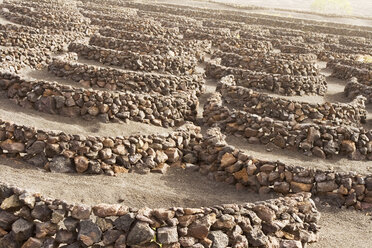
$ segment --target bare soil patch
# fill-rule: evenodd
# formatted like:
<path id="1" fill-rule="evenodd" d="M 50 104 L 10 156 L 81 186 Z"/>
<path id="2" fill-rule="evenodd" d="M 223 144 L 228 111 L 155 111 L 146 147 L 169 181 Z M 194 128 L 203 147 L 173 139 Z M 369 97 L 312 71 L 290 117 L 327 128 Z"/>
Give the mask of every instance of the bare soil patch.
<path id="1" fill-rule="evenodd" d="M 19 163 L 9 159 L 0 158 L 0 178 L 2 178 L 2 182 L 8 183 L 33 192 L 38 192 L 47 197 L 62 199 L 72 203 L 82 203 L 91 205 L 102 203 L 108 203 L 113 204 L 120 203 L 132 207 L 148 207 L 153 208 L 176 207 L 193 207 L 210 206 L 228 203 L 242 203 L 263 200 L 273 197 L 272 195 L 265 195 L 261 196 L 255 193 L 251 193 L 246 190 L 237 191 L 234 186 L 209 180 L 198 172 L 172 168 L 165 174 L 150 174 L 142 175 L 134 173 L 126 174 L 121 174 L 115 177 L 100 175 L 91 176 L 75 174 L 70 174 L 50 173 L 23 163 Z"/>

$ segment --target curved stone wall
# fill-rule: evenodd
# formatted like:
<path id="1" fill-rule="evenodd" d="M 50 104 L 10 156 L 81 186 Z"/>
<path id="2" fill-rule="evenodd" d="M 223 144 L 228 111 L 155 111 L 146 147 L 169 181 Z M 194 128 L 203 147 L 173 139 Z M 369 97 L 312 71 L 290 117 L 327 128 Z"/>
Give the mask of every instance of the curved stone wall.
<path id="1" fill-rule="evenodd" d="M 332 124 L 357 124 L 364 121 L 366 118 L 366 112 L 364 102 L 362 99 L 357 99 L 349 104 L 337 103 L 312 104 L 310 103 L 293 101 L 285 99 L 270 96 L 266 94 L 254 91 L 240 86 L 236 86 L 235 80 L 233 76 L 228 76 L 221 79 L 221 80 L 217 87 L 217 91 L 221 93 L 224 101 L 228 104 L 239 109 L 265 117 L 266 116 L 275 118 L 281 120 L 296 121 L 300 123 L 302 122 L 311 120 L 315 122 L 321 122 L 326 121 Z"/>
<path id="2" fill-rule="evenodd" d="M 220 94 L 214 94 L 208 101 L 204 108 L 203 116 L 205 124 L 209 126 L 218 125 L 226 134 L 237 134 L 248 139 L 247 142 L 255 144 L 266 144 L 271 143 L 283 149 L 288 149 L 297 151 L 301 151 L 308 155 L 316 156 L 324 159 L 328 157 L 332 157 L 336 155 L 346 156 L 354 160 L 372 160 L 372 130 L 367 130 L 363 128 L 356 128 L 343 126 L 342 127 L 312 124 L 307 123 L 301 124 L 295 122 L 281 121 L 266 117 L 263 117 L 240 110 L 230 109 L 222 104 L 222 100 Z"/>
<path id="3" fill-rule="evenodd" d="M 357 78 L 358 81 L 363 84 L 370 85 L 372 84 L 372 70 L 369 70 L 364 68 L 360 68 L 353 66 L 341 64 L 337 63 L 338 64 L 329 63 L 328 62 L 327 67 L 333 69 L 332 76 L 341 79 L 348 80 L 353 77 Z"/>
<path id="4" fill-rule="evenodd" d="M 314 202 L 310 198 L 310 194 L 299 194 L 289 197 L 255 203 L 237 204 L 196 208 L 186 208 L 176 207 L 168 209 L 151 209 L 147 208 L 137 209 L 118 204 L 114 205 L 100 204 L 94 206 L 69 204 L 59 199 L 49 199 L 8 185 L 0 184 L 0 200 L 1 208 L 0 213 L 2 233 L 0 241 L 4 247 L 33 247 L 58 246 L 62 244 L 73 246 L 84 247 L 102 245 L 106 247 L 151 247 L 155 246 L 170 247 L 249 247 L 260 247 L 264 246 L 281 247 L 300 247 L 304 244 L 317 241 L 318 225 L 320 214 L 316 209 Z M 30 213 L 29 218 L 16 213 L 20 210 Z M 276 233 L 287 233 L 280 236 Z"/>
<path id="5" fill-rule="evenodd" d="M 167 56 L 157 55 L 143 55 L 129 51 L 117 51 L 98 47 L 75 43 L 71 43 L 69 46 L 69 52 L 76 52 L 80 56 L 86 59 L 94 60 L 109 65 L 120 66 L 124 69 L 135 70 L 140 70 L 149 72 L 151 71 L 166 72 L 178 75 L 189 75 L 194 73 L 197 61 L 196 58 L 181 58 L 168 55 Z"/>
<path id="6" fill-rule="evenodd" d="M 319 75 L 319 71 L 315 63 L 316 62 L 301 61 L 298 59 L 289 59 L 291 58 L 281 59 L 277 57 L 279 56 L 269 54 L 261 56 L 241 56 L 237 54 L 233 53 L 228 53 L 223 52 L 219 53 L 215 53 L 214 56 L 220 58 L 221 65 L 226 66 L 257 71 L 269 73 L 286 75 L 303 76 L 315 76 Z M 295 57 L 290 55 L 288 57 Z"/>
<path id="7" fill-rule="evenodd" d="M 284 75 L 264 73 L 256 71 L 253 71 L 236 68 L 222 66 L 211 61 L 212 62 L 206 62 L 206 67 L 205 72 L 207 76 L 218 80 L 229 75 L 234 75 L 237 85 L 250 88 L 267 90 L 285 95 L 305 95 L 310 94 L 324 95 L 327 90 L 327 83 L 323 75 L 315 76 L 298 76 Z"/>
<path id="8" fill-rule="evenodd" d="M 222 135 L 218 128 L 213 128 L 208 130 L 200 147 L 199 146 L 201 161 L 200 172 L 208 176 L 208 178 L 218 181 L 223 181 L 231 184 L 235 184 L 238 189 L 248 188 L 260 193 L 267 193 L 273 191 L 284 195 L 291 194 L 298 192 L 311 192 L 314 196 L 318 196 L 332 199 L 334 204 L 339 206 L 344 205 L 348 207 L 352 206 L 357 209 L 366 209 L 372 206 L 372 175 L 362 175 L 352 172 L 323 171 L 318 169 L 308 168 L 297 166 L 287 165 L 277 161 L 267 161 L 256 159 L 241 151 L 233 147 L 226 144 L 224 135 Z"/>
<path id="9" fill-rule="evenodd" d="M 181 163 L 184 155 L 192 152 L 192 145 L 200 143 L 201 136 L 198 128 L 192 125 L 186 125 L 181 127 L 176 131 L 169 134 L 138 135 L 134 135 L 127 137 L 99 137 L 67 134 L 62 132 L 37 130 L 33 127 L 21 126 L 0 120 L 0 154 L 10 157 L 17 157 L 37 167 L 47 169 L 48 171 L 62 173 L 74 173 L 99 174 L 104 173 L 108 175 L 113 175 L 116 173 L 126 173 L 134 171 L 144 173 L 152 171 L 165 173 L 170 164 Z"/>
<path id="10" fill-rule="evenodd" d="M 42 112 L 72 117 L 77 117 L 81 116 L 86 119 L 90 119 L 97 118 L 103 121 L 115 121 L 128 119 L 165 127 L 181 125 L 184 121 L 195 121 L 198 102 L 197 97 L 189 94 L 179 93 L 169 96 L 162 96 L 157 94 L 149 95 L 127 93 L 90 90 L 40 81 L 26 81 L 12 74 L 1 74 L 0 89 L 6 93 L 8 98 L 12 99 L 18 104 L 25 107 L 32 108 Z"/>
<path id="11" fill-rule="evenodd" d="M 359 83 L 357 79 L 355 78 L 351 78 L 351 80 L 347 83 L 345 87 L 344 92 L 347 98 L 354 99 L 360 95 L 364 96 L 367 100 L 368 103 L 372 103 L 372 80 L 368 85 Z"/>
<path id="12" fill-rule="evenodd" d="M 164 75 L 138 72 L 126 72 L 115 69 L 111 69 L 100 67 L 91 66 L 59 59 L 54 59 L 52 64 L 49 65 L 48 70 L 59 77 L 68 78 L 80 83 L 83 86 L 104 88 L 112 90 L 116 90 L 123 91 L 127 90 L 136 93 L 151 93 L 156 92 L 165 95 L 173 94 L 178 91 L 189 91 L 190 93 L 198 95 L 205 91 L 204 80 L 201 75 L 183 76 Z"/>

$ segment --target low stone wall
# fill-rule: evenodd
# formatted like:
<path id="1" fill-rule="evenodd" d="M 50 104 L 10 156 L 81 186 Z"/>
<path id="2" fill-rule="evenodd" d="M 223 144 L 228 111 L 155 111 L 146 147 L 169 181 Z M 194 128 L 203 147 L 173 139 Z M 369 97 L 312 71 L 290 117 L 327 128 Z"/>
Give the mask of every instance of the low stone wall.
<path id="1" fill-rule="evenodd" d="M 358 83 L 358 80 L 355 78 L 351 78 L 351 80 L 347 83 L 345 87 L 344 92 L 346 96 L 347 97 L 351 99 L 355 99 L 356 97 L 360 95 L 364 96 L 367 100 L 368 103 L 372 103 L 372 80 L 369 85 Z"/>
<path id="2" fill-rule="evenodd" d="M 346 46 L 338 44 L 324 44 L 324 48 L 329 51 L 340 53 L 344 53 L 357 54 L 372 54 L 372 48 L 365 47 L 361 46 L 354 47 Z"/>
<path id="3" fill-rule="evenodd" d="M 201 51 L 206 52 L 210 52 L 211 46 L 211 41 L 203 40 L 190 40 L 192 39 L 185 40 L 181 39 L 173 38 L 156 37 L 136 32 L 130 32 L 123 30 L 116 30 L 111 28 L 105 27 L 107 28 L 102 28 L 97 31 L 102 35 L 102 36 L 125 40 L 137 40 L 143 42 L 154 44 L 159 44 L 172 46 L 177 47 L 185 47 L 193 51 L 194 54 L 198 54 Z"/>
<path id="4" fill-rule="evenodd" d="M 215 10 L 212 12 L 208 10 L 200 8 L 191 8 L 176 6 L 152 5 L 147 3 L 131 2 L 125 6 L 136 8 L 143 10 L 158 12 L 181 15 L 197 18 L 208 18 L 220 20 L 225 20 L 246 23 L 252 25 L 259 25 L 283 28 L 287 28 L 300 30 L 309 32 L 313 32 L 351 36 L 357 36 L 369 38 L 372 38 L 372 32 L 367 30 L 361 30 L 359 26 L 355 25 L 338 24 L 334 24 L 328 27 L 327 23 L 312 22 L 308 20 L 304 23 L 302 19 L 274 16 L 270 16 L 269 18 L 265 15 L 254 13 L 245 14 L 240 12 L 224 10 Z"/>
<path id="5" fill-rule="evenodd" d="M 18 47 L 26 49 L 29 48 L 33 48 L 48 49 L 49 51 L 58 52 L 62 51 L 65 46 L 67 46 L 67 42 L 69 42 L 69 38 L 59 35 L 34 34 L 14 32 L 4 31 L 0 31 L 0 45 L 10 47 Z"/>
<path id="6" fill-rule="evenodd" d="M 129 51 L 118 51 L 107 49 L 76 43 L 71 43 L 69 46 L 69 52 L 75 52 L 84 58 L 97 61 L 104 64 L 124 67 L 122 69 L 136 70 L 140 70 L 148 72 L 154 71 L 166 73 L 165 72 L 177 75 L 189 75 L 194 73 L 197 62 L 196 58 L 183 58 L 167 55 L 168 56 L 156 55 L 143 55 Z"/>
<path id="7" fill-rule="evenodd" d="M 332 67 L 335 65 L 340 64 L 345 65 L 352 66 L 356 68 L 363 69 L 372 70 L 372 63 L 367 63 L 359 61 L 356 60 L 356 56 L 355 54 L 349 58 L 347 57 L 342 58 L 338 59 L 334 59 L 330 61 L 327 63 L 327 67 L 333 68 Z"/>
<path id="8" fill-rule="evenodd" d="M 275 55 L 269 54 L 261 56 L 241 56 L 237 54 L 233 53 L 218 52 L 213 55 L 221 60 L 221 65 L 225 66 L 234 67 L 251 70 L 270 73 L 276 74 L 302 76 L 315 76 L 319 75 L 319 71 L 317 66 L 316 66 L 315 62 L 301 61 L 298 59 L 300 58 L 294 59 L 295 55 L 291 56 L 291 55 L 285 57 L 293 57 L 292 59 L 288 58 L 284 59 L 277 58 L 281 55 Z"/>
<path id="9" fill-rule="evenodd" d="M 96 25 L 100 27 L 108 27 L 119 30 L 124 30 L 130 32 L 137 32 L 149 35 L 163 37 L 176 37 L 180 34 L 178 28 L 171 28 L 161 27 L 160 23 L 152 20 L 138 18 L 135 22 L 132 17 L 132 19 L 126 22 L 122 22 L 108 21 L 100 19 L 96 19 L 92 18 L 91 20 L 91 24 Z"/>
<path id="10" fill-rule="evenodd" d="M 244 60 L 246 57 L 263 58 L 274 58 L 278 60 L 294 60 L 297 62 L 314 62 L 317 60 L 317 56 L 314 54 L 308 53 L 310 54 L 296 54 L 284 53 L 272 51 L 259 50 L 243 48 L 239 48 L 231 46 L 226 45 L 222 45 L 219 49 L 213 53 L 213 58 L 222 58 L 225 56 L 229 57 L 230 56 L 234 59 L 240 59 Z"/>
<path id="11" fill-rule="evenodd" d="M 340 79 L 347 80 L 351 79 L 353 77 L 357 78 L 358 81 L 363 84 L 370 85 L 372 84 L 372 70 L 371 70 L 364 68 L 359 68 L 355 66 L 346 65 L 337 63 L 335 64 L 331 61 L 327 63 L 327 67 L 333 69 L 332 76 Z"/>
<path id="12" fill-rule="evenodd" d="M 372 160 L 372 130 L 367 130 L 363 128 L 358 128 L 342 126 L 332 126 L 312 124 L 307 123 L 299 124 L 297 122 L 281 121 L 253 114 L 235 109 L 231 110 L 227 107 L 223 105 L 220 94 L 214 94 L 204 106 L 203 118 L 206 125 L 211 126 L 218 125 L 224 133 L 236 135 L 247 138 L 247 142 L 255 144 L 273 144 L 280 148 L 303 152 L 309 156 L 313 155 L 324 159 L 332 157 L 336 155 L 346 156 L 351 159 L 356 160 Z"/>
<path id="13" fill-rule="evenodd" d="M 257 159 L 233 147 L 226 144 L 224 135 L 222 135 L 218 128 L 213 128 L 208 130 L 203 142 L 199 148 L 200 152 L 201 160 L 200 172 L 208 176 L 208 178 L 218 181 L 236 185 L 237 189 L 242 189 L 247 188 L 260 193 L 276 192 L 285 195 L 300 192 L 310 192 L 315 196 L 323 197 L 331 202 L 335 205 L 351 207 L 358 209 L 363 209 L 372 208 L 372 175 L 363 176 L 353 172 L 346 172 L 324 171 L 317 169 L 298 166 L 287 165 L 277 161 L 266 161 Z"/>
<path id="14" fill-rule="evenodd" d="M 314 94 L 321 95 L 325 95 L 327 88 L 327 83 L 323 75 L 315 76 L 297 76 L 273 74 L 265 73 L 261 72 L 229 67 L 222 66 L 211 61 L 212 62 L 206 62 L 205 74 L 209 77 L 220 80 L 223 77 L 233 74 L 237 85 L 249 88 L 268 90 L 277 93 L 284 95 L 309 95 Z"/>
<path id="15" fill-rule="evenodd" d="M 49 131 L 37 130 L 33 127 L 21 126 L 0 120 L 0 154 L 10 157 L 16 157 L 24 161 L 37 167 L 47 169 L 48 171 L 62 173 L 75 173 L 98 174 L 104 173 L 108 175 L 113 175 L 116 173 L 126 173 L 135 171 L 141 173 L 156 172 L 164 173 L 170 165 L 176 165 L 181 163 L 184 157 L 189 158 L 193 156 L 192 145 L 199 144 L 201 139 L 200 128 L 196 127 L 191 124 L 186 124 L 175 131 L 168 134 L 136 135 L 132 135 L 127 137 L 101 137 L 87 136 L 76 134 L 72 135 L 56 131 Z"/>
<path id="16" fill-rule="evenodd" d="M 263 41 L 252 39 L 243 39 L 235 38 L 230 35 L 224 35 L 226 36 L 221 35 L 206 33 L 190 30 L 186 30 L 183 34 L 183 38 L 185 39 L 208 40 L 212 41 L 212 45 L 218 49 L 222 46 L 228 45 L 233 46 L 244 48 L 253 49 L 258 49 L 262 50 L 264 49 L 268 51 L 272 50 L 273 48 L 271 43 L 267 41 Z"/>
<path id="17" fill-rule="evenodd" d="M 27 66 L 35 69 L 39 69 L 47 65 L 52 60 L 50 54 L 42 50 L 38 49 L 33 49 L 25 48 L 27 49 L 17 47 L 13 47 L 1 48 L 0 46 L 0 69 L 5 71 L 14 73 L 23 68 Z"/>
<path id="18" fill-rule="evenodd" d="M 273 51 L 261 50 L 242 48 L 235 47 L 226 45 L 224 45 L 220 46 L 220 51 L 217 51 L 213 53 L 213 57 L 219 57 L 221 58 L 228 54 L 226 53 L 232 53 L 237 54 L 241 56 L 256 57 L 264 57 L 268 56 L 273 57 L 277 59 L 294 60 L 304 62 L 316 61 L 317 57 L 315 54 L 309 54 L 311 53 L 304 54 L 294 53 L 296 54 L 284 53 L 274 53 Z"/>
<path id="19" fill-rule="evenodd" d="M 50 9 L 50 8 L 46 11 L 39 9 L 38 11 L 34 11 L 30 8 L 16 5 L 12 4 L 2 4 L 2 9 L 0 13 L 4 18 L 16 23 L 37 28 L 41 28 L 60 29 L 67 31 L 82 32 L 86 32 L 89 28 L 89 20 L 76 11 L 68 11 L 64 8 L 65 9 L 59 11 L 55 9 Z"/>
<path id="20" fill-rule="evenodd" d="M 308 121 L 319 122 L 325 121 L 335 125 L 344 124 L 359 124 L 366 120 L 366 112 L 364 103 L 364 99 L 357 99 L 348 104 L 338 103 L 334 103 L 314 104 L 289 100 L 270 96 L 266 94 L 254 91 L 240 86 L 236 86 L 235 77 L 231 75 L 221 79 L 217 87 L 217 91 L 220 92 L 225 102 L 239 109 L 265 117 L 265 116 L 288 121 L 296 121 L 299 123 Z"/>
<path id="21" fill-rule="evenodd" d="M 125 22 L 128 21 L 128 18 L 138 18 L 137 11 L 136 9 L 131 9 L 127 8 L 124 12 L 120 7 L 120 9 L 116 8 L 113 10 L 120 10 L 120 12 L 112 11 L 109 13 L 102 13 L 101 10 L 93 11 L 82 8 L 80 11 L 81 14 L 86 17 L 90 19 L 101 19 L 109 21 Z"/>
<path id="22" fill-rule="evenodd" d="M 186 91 L 198 95 L 205 91 L 204 81 L 205 81 L 201 75 L 183 76 L 164 75 L 138 72 L 127 72 L 118 70 L 92 66 L 58 59 L 54 59 L 52 64 L 49 65 L 48 70 L 52 73 L 59 77 L 68 78 L 80 83 L 82 86 L 91 87 L 97 87 L 112 90 L 126 91 L 127 90 L 136 93 L 152 93 L 156 92 L 165 95 L 171 95 L 178 91 Z"/>
<path id="23" fill-rule="evenodd" d="M 90 38 L 89 44 L 95 46 L 121 51 L 129 51 L 142 54 L 155 55 L 159 55 L 175 57 L 203 57 L 203 51 L 192 48 L 187 47 L 183 45 L 174 46 L 170 43 L 160 43 L 156 44 L 148 42 L 139 41 L 131 40 L 127 40 L 112 38 L 95 35 Z"/>
<path id="24" fill-rule="evenodd" d="M 78 7 L 83 8 L 84 11 L 79 11 L 84 15 L 85 15 L 85 11 L 89 11 L 91 13 L 97 13 L 101 14 L 110 15 L 112 16 L 113 14 L 118 15 L 135 16 L 137 15 L 138 10 L 137 10 L 133 8 L 123 8 L 125 7 L 118 8 L 113 5 L 109 3 L 106 3 L 102 4 L 102 1 L 97 3 L 96 3 L 89 1 L 78 1 L 81 3 L 77 3 Z"/>
<path id="25" fill-rule="evenodd" d="M 6 93 L 8 98 L 12 99 L 18 104 L 27 108 L 33 108 L 39 111 L 51 114 L 57 114 L 65 116 L 74 117 L 80 116 L 86 119 L 90 119 L 97 118 L 102 121 L 118 121 L 127 119 L 145 123 L 151 123 L 158 126 L 168 127 L 180 125 L 186 121 L 194 121 L 196 117 L 198 99 L 193 95 L 182 93 L 173 94 L 172 96 L 162 96 L 158 94 L 150 95 L 127 93 L 90 90 L 40 81 L 27 81 L 22 79 L 18 76 L 11 74 L 1 74 L 0 89 Z"/>
<path id="26" fill-rule="evenodd" d="M 189 208 L 175 207 L 167 209 L 153 209 L 145 208 L 137 209 L 118 204 L 113 205 L 105 204 L 100 204 L 93 206 L 69 204 L 61 200 L 45 198 L 38 194 L 31 193 L 0 183 L 1 225 L 0 243 L 5 247 L 42 247 L 59 246 L 63 244 L 79 247 L 154 247 L 161 246 L 165 248 L 178 247 L 249 247 L 301 247 L 318 240 L 318 223 L 320 216 L 314 203 L 310 198 L 310 194 L 297 194 L 291 197 L 282 198 L 255 203 L 237 204 L 196 208 Z M 18 214 L 18 209 L 23 213 L 29 213 L 26 218 L 23 214 Z"/>

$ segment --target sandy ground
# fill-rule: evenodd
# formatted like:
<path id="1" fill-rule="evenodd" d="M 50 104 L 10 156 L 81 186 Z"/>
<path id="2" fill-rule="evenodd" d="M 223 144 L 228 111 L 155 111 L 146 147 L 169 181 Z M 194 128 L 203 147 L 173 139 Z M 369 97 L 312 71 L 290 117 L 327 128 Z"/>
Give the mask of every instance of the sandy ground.
<path id="1" fill-rule="evenodd" d="M 0 94 L 0 119 L 13 122 L 19 125 L 33 126 L 38 129 L 47 130 L 53 130 L 62 131 L 71 134 L 77 134 L 101 136 L 124 136 L 136 134 L 140 134 L 144 135 L 157 133 L 160 134 L 170 133 L 174 130 L 170 128 L 169 129 L 137 122 L 129 121 L 126 123 L 104 123 L 97 120 L 90 121 L 86 121 L 81 118 L 72 118 L 44 113 L 31 109 L 27 109 L 19 106 L 13 103 L 2 94 Z"/>
<path id="2" fill-rule="evenodd" d="M 108 203 L 112 204 L 119 203 L 133 207 L 192 207 L 209 206 L 227 203 L 241 203 L 269 199 L 272 195 L 266 195 L 262 196 L 245 190 L 237 191 L 234 186 L 209 180 L 198 172 L 172 168 L 165 174 L 151 174 L 142 175 L 134 173 L 124 174 L 114 177 L 102 175 L 88 176 L 87 175 L 50 173 L 42 170 L 38 170 L 33 167 L 23 163 L 16 163 L 10 159 L 0 158 L 1 169 L 0 174 L 1 181 L 13 185 L 23 188 L 33 192 L 38 192 L 47 197 L 62 199 L 72 203 L 83 203 L 91 205 L 101 203 Z"/>
<path id="3" fill-rule="evenodd" d="M 321 204 L 317 204 L 318 208 L 322 215 L 319 223 L 321 227 L 319 235 L 320 239 L 318 242 L 308 245 L 309 248 L 349 248 L 353 247 L 358 248 L 368 248 L 372 247 L 372 222 L 371 213 L 352 210 L 346 210 L 336 209 L 332 207 L 322 207 Z"/>

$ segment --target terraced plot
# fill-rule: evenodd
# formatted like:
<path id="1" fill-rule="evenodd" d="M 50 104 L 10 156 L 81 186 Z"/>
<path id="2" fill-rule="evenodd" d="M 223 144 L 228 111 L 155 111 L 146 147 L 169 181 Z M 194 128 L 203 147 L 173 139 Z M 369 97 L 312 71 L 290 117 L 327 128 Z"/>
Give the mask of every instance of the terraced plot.
<path id="1" fill-rule="evenodd" d="M 372 117 L 369 112 L 372 94 L 371 65 L 366 58 L 372 55 L 372 28 L 368 26 L 316 21 L 256 13 L 247 13 L 247 9 L 204 2 L 196 5 L 211 8 L 188 7 L 189 1 L 177 4 L 114 0 L 3 0 L 0 5 L 0 247 L 173 247 L 236 247 L 370 247 L 372 196 Z M 372 21 L 366 17 L 359 21 Z"/>

